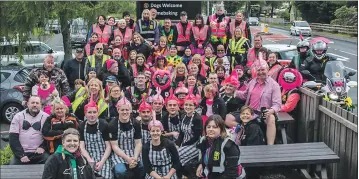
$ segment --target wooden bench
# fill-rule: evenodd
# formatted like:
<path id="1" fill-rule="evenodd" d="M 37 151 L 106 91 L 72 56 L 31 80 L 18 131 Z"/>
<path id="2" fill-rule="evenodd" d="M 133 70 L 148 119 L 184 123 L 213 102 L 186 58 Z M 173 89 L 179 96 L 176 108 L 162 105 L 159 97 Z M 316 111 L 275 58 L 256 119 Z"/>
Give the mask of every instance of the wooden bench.
<path id="1" fill-rule="evenodd" d="M 327 173 L 325 165 L 329 163 L 339 163 L 339 158 L 327 145 L 322 142 L 318 142 L 316 143 L 304 143 L 273 145 L 249 146 L 240 146 L 240 150 L 241 154 L 240 158 L 242 166 L 247 167 L 257 167 L 280 166 L 292 166 L 299 167 L 305 165 L 313 165 L 316 167 L 314 171 L 309 171 L 309 173 L 304 169 L 300 170 L 306 178 L 313 178 L 308 174 L 316 175 L 315 171 L 321 179 L 327 178 Z"/>
<path id="2" fill-rule="evenodd" d="M 287 144 L 288 142 L 287 138 L 287 134 L 286 129 L 288 124 L 293 123 L 295 121 L 294 118 L 287 113 L 285 112 L 279 112 L 278 115 L 278 121 L 276 121 L 277 127 L 278 125 L 278 130 L 282 131 L 281 132 L 282 140 L 283 144 Z"/>
<path id="3" fill-rule="evenodd" d="M 1 173 L 0 174 L 0 178 L 3 179 L 41 179 L 42 177 L 43 172 L 44 168 L 44 164 L 31 164 L 27 165 L 1 165 L 0 168 Z M 97 179 L 104 179 L 101 177 L 97 177 Z"/>

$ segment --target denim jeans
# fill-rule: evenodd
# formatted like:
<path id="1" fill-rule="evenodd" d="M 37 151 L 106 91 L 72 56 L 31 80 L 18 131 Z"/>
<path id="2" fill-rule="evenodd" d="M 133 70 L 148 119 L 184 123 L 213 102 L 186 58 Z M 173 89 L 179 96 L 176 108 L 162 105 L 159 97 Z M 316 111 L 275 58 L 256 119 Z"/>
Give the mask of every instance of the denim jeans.
<path id="1" fill-rule="evenodd" d="M 115 171 L 115 175 L 116 179 L 124 179 L 137 178 L 141 179 L 144 178 L 144 172 L 143 165 L 142 161 L 140 161 L 137 166 L 137 167 L 132 169 L 128 169 L 128 164 L 124 163 L 120 163 L 116 164 L 114 169 Z"/>

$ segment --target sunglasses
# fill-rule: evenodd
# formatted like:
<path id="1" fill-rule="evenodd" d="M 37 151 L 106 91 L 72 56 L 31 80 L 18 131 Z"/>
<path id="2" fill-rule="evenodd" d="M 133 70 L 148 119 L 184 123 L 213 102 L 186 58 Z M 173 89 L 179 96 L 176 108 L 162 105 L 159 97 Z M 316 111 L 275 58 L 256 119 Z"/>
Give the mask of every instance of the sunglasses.
<path id="1" fill-rule="evenodd" d="M 219 52 L 223 52 L 225 50 L 216 50 Z"/>
<path id="2" fill-rule="evenodd" d="M 96 50 L 103 50 L 103 48 L 96 48 Z"/>

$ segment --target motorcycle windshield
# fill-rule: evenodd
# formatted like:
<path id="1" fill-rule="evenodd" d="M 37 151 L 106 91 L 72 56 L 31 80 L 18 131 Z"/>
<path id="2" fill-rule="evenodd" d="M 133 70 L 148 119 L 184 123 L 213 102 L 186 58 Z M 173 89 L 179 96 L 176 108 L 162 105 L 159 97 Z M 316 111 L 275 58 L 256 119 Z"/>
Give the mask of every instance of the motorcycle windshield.
<path id="1" fill-rule="evenodd" d="M 340 61 L 328 61 L 326 64 L 324 72 L 324 75 L 329 79 L 340 79 L 344 78 L 344 68 L 345 68 L 344 64 Z"/>

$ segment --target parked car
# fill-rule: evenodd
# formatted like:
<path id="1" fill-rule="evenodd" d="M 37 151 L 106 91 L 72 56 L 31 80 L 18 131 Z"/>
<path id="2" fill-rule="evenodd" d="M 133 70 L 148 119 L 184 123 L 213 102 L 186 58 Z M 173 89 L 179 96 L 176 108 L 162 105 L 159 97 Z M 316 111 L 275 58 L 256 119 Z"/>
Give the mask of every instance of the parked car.
<path id="1" fill-rule="evenodd" d="M 307 21 L 294 21 L 291 25 L 290 30 L 290 34 L 293 35 L 301 35 L 299 34 L 311 36 L 312 34 L 312 30 L 310 26 Z"/>
<path id="2" fill-rule="evenodd" d="M 249 17 L 248 20 L 249 25 L 252 26 L 258 26 L 259 25 L 259 21 L 257 17 Z"/>
<path id="3" fill-rule="evenodd" d="M 0 103 L 0 107 L 1 115 L 2 119 L 8 123 L 10 123 L 14 115 L 24 109 L 24 106 L 22 105 L 23 97 L 22 93 L 24 89 L 24 85 L 25 81 L 29 74 L 29 70 L 25 67 L 15 66 L 9 66 L 5 67 L 1 67 L 0 75 L 1 77 L 1 86 L 0 88 L 1 92 Z"/>
<path id="4" fill-rule="evenodd" d="M 64 54 L 66 54 L 62 51 L 56 51 L 51 48 L 47 44 L 40 41 L 28 41 L 22 48 L 22 55 L 23 59 L 20 63 L 20 59 L 18 55 L 19 49 L 19 44 L 16 42 L 7 42 L 9 41 L 0 43 L 0 48 L 1 66 L 17 65 L 21 65 L 27 67 L 42 67 L 43 65 L 43 60 L 44 60 L 46 56 L 50 54 L 54 56 L 55 60 L 55 65 L 59 67 L 63 64 L 64 58 Z"/>
<path id="5" fill-rule="evenodd" d="M 277 44 L 267 44 L 262 46 L 273 52 L 277 53 L 278 57 L 278 62 L 280 62 L 282 66 L 289 65 L 291 61 L 294 56 L 298 55 L 297 51 L 297 47 L 295 45 Z"/>

